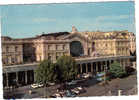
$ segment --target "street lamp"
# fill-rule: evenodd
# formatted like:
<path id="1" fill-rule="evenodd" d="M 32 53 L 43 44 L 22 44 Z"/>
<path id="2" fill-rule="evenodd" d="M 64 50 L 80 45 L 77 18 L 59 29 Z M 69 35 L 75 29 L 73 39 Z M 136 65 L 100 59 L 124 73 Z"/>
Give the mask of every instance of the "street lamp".
<path id="1" fill-rule="evenodd" d="M 107 84 L 106 75 L 107 70 L 108 66 L 107 68 L 105 64 L 104 66 L 104 82 L 105 92 L 106 94 L 106 86 L 105 85 Z M 110 95 L 112 94 L 110 93 L 109 93 Z M 111 92 L 110 90 L 109 92 Z"/>
<path id="2" fill-rule="evenodd" d="M 104 83 L 106 83 L 106 69 L 107 71 L 106 65 L 104 65 Z"/>

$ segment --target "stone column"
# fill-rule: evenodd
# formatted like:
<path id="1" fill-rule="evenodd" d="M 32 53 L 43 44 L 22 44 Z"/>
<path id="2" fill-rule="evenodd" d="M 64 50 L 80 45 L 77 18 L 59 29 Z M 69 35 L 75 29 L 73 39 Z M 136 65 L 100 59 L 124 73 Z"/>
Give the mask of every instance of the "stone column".
<path id="1" fill-rule="evenodd" d="M 93 72 L 93 63 L 91 63 L 91 72 Z"/>
<path id="2" fill-rule="evenodd" d="M 119 58 L 120 66 L 122 66 L 122 60 L 120 59 Z"/>
<path id="3" fill-rule="evenodd" d="M 80 64 L 80 69 L 81 75 L 83 73 L 82 66 L 82 64 Z"/>
<path id="4" fill-rule="evenodd" d="M 54 52 L 53 55 L 53 61 L 55 64 L 56 60 L 56 55 L 57 57 L 56 52 Z"/>
<path id="5" fill-rule="evenodd" d="M 108 68 L 108 66 L 107 61 L 105 61 L 104 70 L 105 72 Z"/>
<path id="6" fill-rule="evenodd" d="M 96 62 L 96 72 L 98 72 L 98 62 Z"/>
<path id="7" fill-rule="evenodd" d="M 86 62 L 86 73 L 88 73 L 88 64 Z"/>
<path id="8" fill-rule="evenodd" d="M 6 86 L 9 87 L 9 80 L 8 82 L 9 78 L 8 77 L 8 73 L 6 73 Z"/>
<path id="9" fill-rule="evenodd" d="M 125 65 L 126 65 L 125 59 L 123 59 L 123 69 L 125 69 Z"/>
<path id="10" fill-rule="evenodd" d="M 104 71 L 103 70 L 103 61 L 101 61 L 100 64 L 100 72 Z"/>
<path id="11" fill-rule="evenodd" d="M 27 84 L 27 71 L 25 71 L 25 84 Z"/>

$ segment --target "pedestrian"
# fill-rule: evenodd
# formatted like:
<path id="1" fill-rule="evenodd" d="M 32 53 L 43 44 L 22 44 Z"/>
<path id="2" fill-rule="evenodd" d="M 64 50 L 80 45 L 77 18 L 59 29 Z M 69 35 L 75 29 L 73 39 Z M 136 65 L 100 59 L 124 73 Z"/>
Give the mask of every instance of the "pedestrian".
<path id="1" fill-rule="evenodd" d="M 31 95 L 32 94 L 32 90 L 29 90 L 29 94 Z"/>
<path id="2" fill-rule="evenodd" d="M 110 89 L 108 93 L 110 97 L 112 94 Z"/>

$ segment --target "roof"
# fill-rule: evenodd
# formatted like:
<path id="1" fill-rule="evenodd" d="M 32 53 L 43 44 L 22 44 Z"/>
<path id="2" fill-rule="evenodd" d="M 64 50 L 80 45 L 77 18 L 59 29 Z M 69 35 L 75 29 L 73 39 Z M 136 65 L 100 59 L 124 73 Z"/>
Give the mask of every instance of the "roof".
<path id="1" fill-rule="evenodd" d="M 46 36 L 52 36 L 57 37 L 63 35 L 67 35 L 71 33 L 68 32 L 57 32 L 55 33 L 42 34 L 37 37 Z"/>

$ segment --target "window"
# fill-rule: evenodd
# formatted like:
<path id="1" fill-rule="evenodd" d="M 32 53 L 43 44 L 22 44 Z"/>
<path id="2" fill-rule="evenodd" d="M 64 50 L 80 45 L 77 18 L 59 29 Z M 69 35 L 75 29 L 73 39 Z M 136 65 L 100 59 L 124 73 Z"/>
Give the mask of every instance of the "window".
<path id="1" fill-rule="evenodd" d="M 121 45 L 119 44 L 121 43 L 117 42 L 117 46 Z"/>
<path id="2" fill-rule="evenodd" d="M 19 51 L 18 50 L 18 47 L 16 45 L 15 47 L 15 52 Z"/>
<path id="3" fill-rule="evenodd" d="M 95 42 L 92 42 L 92 51 L 95 51 Z"/>
<path id="4" fill-rule="evenodd" d="M 64 51 L 66 46 L 64 45 L 63 45 L 63 49 Z"/>
<path id="5" fill-rule="evenodd" d="M 58 45 L 56 45 L 56 50 L 58 50 Z"/>
<path id="6" fill-rule="evenodd" d="M 105 45 L 107 48 L 107 43 Z"/>
<path id="7" fill-rule="evenodd" d="M 41 56 L 39 56 L 40 58 L 40 62 L 41 60 Z"/>
<path id="8" fill-rule="evenodd" d="M 51 48 L 51 45 L 48 45 L 48 50 L 52 49 Z"/>
<path id="9" fill-rule="evenodd" d="M 57 60 L 59 56 L 58 57 L 58 53 L 56 53 L 56 60 Z"/>
<path id="10" fill-rule="evenodd" d="M 9 47 L 7 45 L 6 50 L 6 52 L 9 52 Z"/>
<path id="11" fill-rule="evenodd" d="M 5 59 L 5 63 L 8 64 L 9 60 L 7 56 Z"/>
<path id="12" fill-rule="evenodd" d="M 18 63 L 17 57 L 15 57 L 15 63 Z"/>
<path id="13" fill-rule="evenodd" d="M 13 63 L 15 63 L 15 60 L 12 56 L 11 61 Z"/>
<path id="14" fill-rule="evenodd" d="M 48 60 L 51 60 L 51 56 L 48 56 Z"/>
<path id="15" fill-rule="evenodd" d="M 58 57 L 56 54 L 56 59 L 57 61 Z"/>
<path id="16" fill-rule="evenodd" d="M 48 60 L 51 60 L 51 55 L 52 54 L 48 53 Z"/>
<path id="17" fill-rule="evenodd" d="M 48 51 L 50 49 L 50 45 L 48 45 Z"/>
<path id="18" fill-rule="evenodd" d="M 4 59 L 3 57 L 2 62 L 4 64 L 6 64 L 6 58 Z"/>

